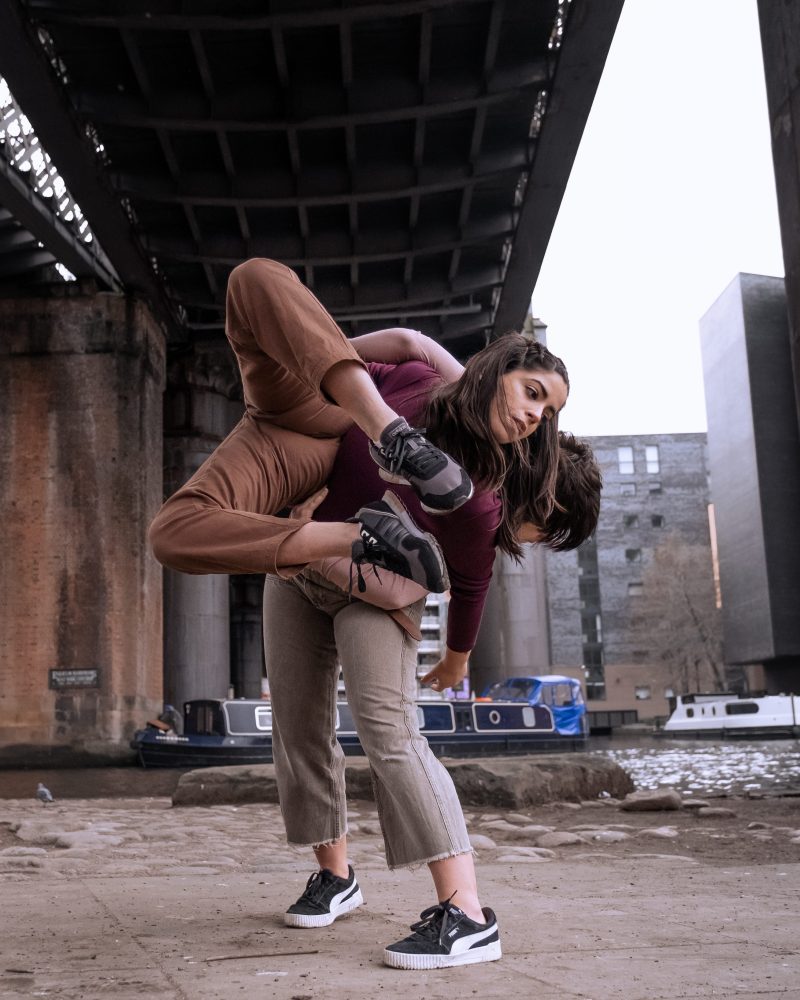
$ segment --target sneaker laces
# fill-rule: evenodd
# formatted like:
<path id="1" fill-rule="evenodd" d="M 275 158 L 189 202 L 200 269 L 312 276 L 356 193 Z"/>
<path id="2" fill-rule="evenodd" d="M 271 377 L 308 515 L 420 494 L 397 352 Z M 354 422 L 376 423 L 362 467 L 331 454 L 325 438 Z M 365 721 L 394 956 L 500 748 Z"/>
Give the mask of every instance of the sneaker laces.
<path id="1" fill-rule="evenodd" d="M 308 879 L 306 888 L 301 897 L 301 899 L 313 904 L 319 904 L 327 889 L 329 884 L 335 877 L 332 873 L 327 870 L 323 870 L 313 873 Z"/>
<path id="2" fill-rule="evenodd" d="M 448 899 L 423 911 L 420 915 L 420 920 L 411 925 L 411 930 L 424 940 L 431 942 L 435 941 L 441 945 L 445 945 L 445 936 L 449 928 L 461 922 L 465 915 L 459 908 L 449 906 L 455 891 Z M 452 916 L 455 909 L 458 915 Z"/>
<path id="3" fill-rule="evenodd" d="M 355 566 L 357 577 L 357 586 L 358 592 L 363 594 L 367 588 L 361 567 L 364 562 L 371 563 L 373 567 L 373 573 L 379 584 L 383 585 L 376 563 L 369 558 L 370 550 L 380 551 L 380 544 L 362 528 L 360 550 L 356 552 L 356 546 L 353 547 L 349 573 L 349 581 L 348 596 L 352 598 L 353 582 L 353 570 Z"/>
<path id="4" fill-rule="evenodd" d="M 439 464 L 441 460 L 439 451 L 424 438 L 427 428 L 419 428 L 407 427 L 399 430 L 388 445 L 380 447 L 390 472 L 397 473 L 408 456 L 410 466 L 424 477 L 427 467 L 432 467 Z M 415 453 L 411 452 L 411 440 L 414 436 L 422 438 L 422 444 Z"/>

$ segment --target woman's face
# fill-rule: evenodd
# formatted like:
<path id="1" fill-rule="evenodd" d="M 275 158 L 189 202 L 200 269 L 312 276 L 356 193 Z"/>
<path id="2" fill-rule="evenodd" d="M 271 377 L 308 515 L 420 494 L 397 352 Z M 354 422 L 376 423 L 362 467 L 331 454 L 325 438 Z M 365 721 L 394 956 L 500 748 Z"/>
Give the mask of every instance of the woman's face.
<path id="1" fill-rule="evenodd" d="M 553 419 L 566 403 L 568 392 L 566 384 L 561 376 L 554 372 L 518 369 L 502 375 L 502 386 L 495 396 L 490 411 L 490 428 L 495 439 L 501 444 L 506 444 L 524 439 L 533 434 L 543 420 Z"/>

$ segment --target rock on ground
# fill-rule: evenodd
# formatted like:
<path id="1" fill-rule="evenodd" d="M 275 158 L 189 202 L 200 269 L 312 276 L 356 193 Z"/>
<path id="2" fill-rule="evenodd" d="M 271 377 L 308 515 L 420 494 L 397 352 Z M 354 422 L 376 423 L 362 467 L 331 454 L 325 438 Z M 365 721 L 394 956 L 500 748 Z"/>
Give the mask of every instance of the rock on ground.
<path id="1" fill-rule="evenodd" d="M 466 805 L 484 805 L 514 810 L 550 802 L 561 801 L 580 809 L 580 800 L 599 798 L 602 792 L 618 798 L 633 790 L 633 780 L 617 763 L 599 757 L 578 753 L 566 755 L 545 754 L 522 757 L 443 761 L 452 778 L 462 803 Z M 278 801 L 274 764 L 197 769 L 182 775 L 172 799 L 175 806 L 235 804 Z M 348 760 L 346 771 L 347 794 L 357 799 L 373 799 L 371 772 L 366 759 Z"/>
<path id="2" fill-rule="evenodd" d="M 682 799 L 678 792 L 672 789 L 660 789 L 655 791 L 637 791 L 629 793 L 618 807 L 623 811 L 629 812 L 650 811 L 672 811 L 680 809 L 682 805 Z"/>

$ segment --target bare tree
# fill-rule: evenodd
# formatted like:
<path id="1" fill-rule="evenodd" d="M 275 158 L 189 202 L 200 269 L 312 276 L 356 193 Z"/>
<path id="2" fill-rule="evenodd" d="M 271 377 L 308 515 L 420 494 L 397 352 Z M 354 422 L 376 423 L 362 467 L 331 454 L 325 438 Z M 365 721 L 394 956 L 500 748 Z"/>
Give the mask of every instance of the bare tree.
<path id="1" fill-rule="evenodd" d="M 663 663 L 671 686 L 680 692 L 718 690 L 725 690 L 726 682 L 723 660 L 721 610 L 717 605 L 710 552 L 707 546 L 688 544 L 675 536 L 670 536 L 655 550 L 644 571 L 641 596 L 631 603 L 632 626 L 648 638 L 650 661 Z"/>

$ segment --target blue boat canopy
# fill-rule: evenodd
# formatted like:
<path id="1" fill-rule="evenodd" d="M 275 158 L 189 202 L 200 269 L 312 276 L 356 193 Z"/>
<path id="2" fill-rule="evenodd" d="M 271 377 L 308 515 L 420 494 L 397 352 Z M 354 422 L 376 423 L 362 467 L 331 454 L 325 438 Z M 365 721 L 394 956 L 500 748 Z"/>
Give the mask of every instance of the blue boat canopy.
<path id="1" fill-rule="evenodd" d="M 580 735 L 585 732 L 586 722 L 586 708 L 580 682 L 574 678 L 562 675 L 551 674 L 547 675 L 512 677 L 491 685 L 484 691 L 483 696 L 499 701 L 524 701 L 532 705 L 544 705 L 552 711 L 557 732 L 566 735 Z"/>

